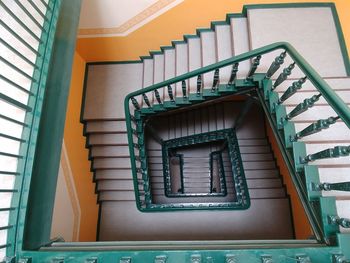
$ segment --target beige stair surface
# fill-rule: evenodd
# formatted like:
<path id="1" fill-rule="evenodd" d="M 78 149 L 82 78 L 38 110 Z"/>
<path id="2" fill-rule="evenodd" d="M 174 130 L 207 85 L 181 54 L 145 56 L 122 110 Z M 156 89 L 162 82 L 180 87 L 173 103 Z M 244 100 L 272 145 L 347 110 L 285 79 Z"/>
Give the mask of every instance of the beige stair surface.
<path id="1" fill-rule="evenodd" d="M 248 9 L 247 13 L 249 28 L 250 49 L 255 49 L 278 41 L 288 42 L 294 46 L 301 54 L 322 77 L 343 77 L 347 76 L 336 26 L 331 7 L 284 8 L 282 5 L 281 8 Z M 259 67 L 259 71 L 266 72 L 272 61 L 281 52 L 275 52 L 263 56 Z M 297 68 L 290 77 L 299 77 L 303 75 Z M 287 58 L 284 66 L 290 64 L 290 58 Z"/>
<path id="2" fill-rule="evenodd" d="M 125 119 L 124 110 L 124 104 L 123 102 L 126 95 L 135 90 L 135 87 L 140 87 L 136 89 L 142 88 L 142 71 L 143 67 L 142 63 L 131 63 L 127 64 L 117 64 L 95 65 L 89 65 L 88 70 L 88 75 L 85 93 L 85 97 L 83 113 L 83 120 L 114 120 Z"/>
<path id="3" fill-rule="evenodd" d="M 197 212 L 191 211 L 180 211 L 176 213 L 171 212 L 153 213 L 142 213 L 138 211 L 133 201 L 117 202 L 105 202 L 101 205 L 100 232 L 99 241 L 118 240 L 199 240 L 266 239 L 289 239 L 293 238 L 291 222 L 291 216 L 289 208 L 289 201 L 286 197 L 285 199 L 260 199 L 252 200 L 250 209 L 238 211 L 201 211 Z M 281 215 L 276 218 L 276 214 Z"/>

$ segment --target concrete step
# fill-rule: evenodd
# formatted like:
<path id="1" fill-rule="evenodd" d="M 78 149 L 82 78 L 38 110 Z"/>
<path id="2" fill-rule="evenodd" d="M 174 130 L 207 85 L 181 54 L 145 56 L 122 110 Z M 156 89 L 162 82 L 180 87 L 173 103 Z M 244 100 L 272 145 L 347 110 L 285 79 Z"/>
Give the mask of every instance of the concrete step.
<path id="1" fill-rule="evenodd" d="M 83 112 L 83 120 L 120 120 L 125 118 L 124 113 L 124 103 L 116 103 L 124 101 L 125 96 L 131 92 L 141 88 L 142 86 L 142 77 L 143 63 L 124 63 L 120 64 L 116 63 L 117 64 L 107 64 L 89 65 L 88 69 L 88 73 Z"/>
<path id="2" fill-rule="evenodd" d="M 330 168 L 331 167 L 342 167 L 347 168 L 345 167 L 350 167 L 349 157 L 343 156 L 344 157 L 335 158 L 331 158 L 318 160 L 308 163 L 313 165 L 317 165 L 320 167 Z M 347 142 L 343 143 L 324 142 L 316 143 L 306 143 L 306 150 L 307 154 L 311 154 L 325 150 L 329 148 L 333 148 L 337 146 L 349 146 L 350 144 L 350 138 Z"/>
<path id="3" fill-rule="evenodd" d="M 91 146 L 102 146 L 115 145 L 119 145 L 124 146 L 128 144 L 127 135 L 126 133 L 122 133 L 118 134 L 92 134 L 88 136 L 88 145 Z"/>
<path id="4" fill-rule="evenodd" d="M 161 82 L 164 81 L 164 54 L 155 54 L 153 57 L 153 84 L 156 84 Z M 164 100 L 164 92 L 167 92 L 167 90 L 163 88 L 159 89 L 158 90 L 159 94 L 162 101 Z M 159 103 L 155 101 L 155 105 Z"/>
<path id="5" fill-rule="evenodd" d="M 340 167 L 336 168 L 319 168 L 318 171 L 319 169 L 320 182 L 325 183 L 323 182 L 330 183 L 348 182 L 349 180 L 350 167 L 345 167 L 343 168 Z M 323 191 L 322 194 L 324 196 L 334 196 L 340 199 L 349 199 L 350 201 L 350 192 L 340 191 Z"/>
<path id="6" fill-rule="evenodd" d="M 125 190 L 121 191 L 113 190 L 104 190 L 98 192 L 98 198 L 99 202 L 114 201 L 135 201 L 135 195 L 133 190 Z M 255 189 L 249 189 L 249 195 L 251 199 L 259 199 L 282 198 L 286 198 L 286 190 L 283 188 L 272 188 L 268 189 L 264 188 L 257 188 Z M 156 190 L 154 194 L 154 200 L 160 203 L 165 201 L 165 202 L 169 203 L 170 201 L 175 202 L 184 202 L 182 201 L 188 202 L 188 197 L 184 198 L 176 197 L 178 198 L 166 198 L 164 195 L 164 191 Z M 205 197 L 201 197 L 202 202 L 205 202 Z M 196 199 L 191 199 L 194 201 Z M 232 191 L 229 192 L 232 193 Z M 217 198 L 219 197 L 214 197 Z"/>
<path id="7" fill-rule="evenodd" d="M 350 85 L 350 78 L 348 77 L 337 77 L 339 78 L 332 77 L 334 78 L 331 77 L 323 79 L 331 86 L 333 90 L 337 91 L 344 90 L 348 90 Z M 282 92 L 286 91 L 289 86 L 291 86 L 293 82 L 297 80 L 298 79 L 293 79 L 289 78 L 289 79 L 285 81 L 280 85 L 276 87 L 275 91 L 278 92 Z M 316 89 L 312 83 L 308 80 L 303 84 L 301 91 L 316 91 Z"/>
<path id="8" fill-rule="evenodd" d="M 160 217 L 158 213 L 142 213 L 136 209 L 135 201 L 125 202 L 104 202 L 101 206 L 101 210 L 99 240 L 103 241 L 114 240 L 202 240 L 218 239 L 223 240 L 241 239 L 245 240 L 270 239 L 289 239 L 293 238 L 293 234 L 289 202 L 288 198 L 282 199 L 253 199 L 250 208 L 246 210 L 234 211 L 200 211 L 196 212 L 192 211 L 185 211 L 177 212 L 177 217 L 171 212 L 163 212 Z"/>
<path id="9" fill-rule="evenodd" d="M 215 32 L 213 31 L 204 31 L 200 33 L 201 45 L 202 67 L 212 64 L 217 62 L 216 45 L 215 36 Z M 206 88 L 211 88 L 213 84 L 213 82 L 214 72 L 209 72 L 203 75 L 203 87 Z"/>
<path id="10" fill-rule="evenodd" d="M 126 132 L 126 124 L 125 119 L 121 119 L 123 120 L 113 121 L 87 121 L 85 124 L 85 130 L 87 134 L 98 133 L 122 133 Z"/>
<path id="11" fill-rule="evenodd" d="M 279 8 L 249 9 L 247 13 L 250 37 L 250 47 L 253 49 L 272 43 L 280 41 L 290 42 L 322 77 L 343 77 L 347 75 L 342 54 L 334 16 L 331 7 L 311 7 L 309 8 Z M 266 71 L 275 57 L 282 52 L 277 52 L 264 55 L 259 66 L 259 71 Z M 300 70 L 296 68 L 290 77 L 298 77 L 303 76 Z M 286 58 L 286 62 L 284 66 L 290 64 L 290 58 Z M 318 34 L 314 32 L 322 32 L 322 34 Z"/>
<path id="12" fill-rule="evenodd" d="M 201 53 L 201 41 L 199 37 L 195 37 L 193 38 L 189 38 L 188 41 L 188 59 L 189 71 L 192 71 L 197 69 L 201 67 L 201 58 L 202 60 Z M 191 78 L 189 82 L 190 88 L 190 93 L 196 93 L 197 89 L 197 78 Z"/>
<path id="13" fill-rule="evenodd" d="M 94 158 L 93 162 L 93 169 L 130 169 L 131 167 L 131 162 L 129 157 L 116 157 L 112 158 Z"/>
<path id="14" fill-rule="evenodd" d="M 342 218 L 350 218 L 350 212 L 349 208 L 350 204 L 350 200 L 336 200 L 336 204 L 337 212 L 338 216 Z M 350 233 L 350 229 L 348 228 L 346 228 L 340 227 L 340 232 L 343 233 Z"/>
<path id="15" fill-rule="evenodd" d="M 175 49 L 171 48 L 172 49 L 168 49 L 164 50 L 164 80 L 167 80 L 172 78 L 175 77 Z M 164 95 L 165 100 L 169 100 L 168 92 L 166 91 Z"/>
<path id="16" fill-rule="evenodd" d="M 107 180 L 111 179 L 118 180 L 126 180 L 124 179 L 132 180 L 132 173 L 131 169 L 104 169 L 106 170 L 101 169 L 95 171 L 95 176 L 96 180 Z"/>
<path id="17" fill-rule="evenodd" d="M 234 17 L 230 19 L 232 36 L 233 48 L 234 55 L 236 56 L 249 51 L 250 49 L 249 45 L 248 22 L 247 18 L 243 17 Z M 240 62 L 239 66 L 239 70 L 237 74 L 237 78 L 245 79 L 250 69 L 251 64 L 249 60 L 241 62 Z"/>
<path id="18" fill-rule="evenodd" d="M 182 43 L 180 44 L 176 44 L 175 47 L 175 75 L 178 76 L 182 75 L 188 72 L 189 71 L 188 66 L 188 44 L 186 43 Z M 176 89 L 174 93 L 174 96 L 181 97 L 183 96 L 182 91 L 182 84 L 183 83 L 180 82 L 176 83 Z M 186 84 L 188 89 L 188 80 L 186 80 Z M 187 90 L 187 94 L 188 94 L 188 90 Z"/>
<path id="19" fill-rule="evenodd" d="M 232 57 L 233 55 L 233 48 L 232 39 L 231 26 L 229 25 L 216 25 L 215 28 L 216 51 L 217 55 L 217 61 L 221 61 Z M 231 72 L 232 66 L 228 66 L 220 69 L 220 83 L 224 84 L 228 83 L 231 75 Z"/>

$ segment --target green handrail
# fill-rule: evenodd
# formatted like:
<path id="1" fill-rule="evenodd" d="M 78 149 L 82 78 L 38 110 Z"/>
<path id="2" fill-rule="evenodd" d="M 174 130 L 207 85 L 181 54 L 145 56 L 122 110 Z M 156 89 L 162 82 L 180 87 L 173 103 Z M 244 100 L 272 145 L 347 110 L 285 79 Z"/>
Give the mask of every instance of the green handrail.
<path id="1" fill-rule="evenodd" d="M 350 108 L 345 103 L 332 89 L 294 47 L 287 42 L 277 42 L 242 54 L 204 67 L 181 75 L 170 79 L 128 94 L 125 98 L 124 104 L 126 113 L 129 112 L 129 102 L 130 98 L 162 88 L 179 82 L 214 70 L 220 68 L 244 61 L 260 55 L 263 55 L 270 52 L 281 49 L 285 50 L 313 84 L 326 100 L 329 104 L 346 124 L 350 129 Z"/>

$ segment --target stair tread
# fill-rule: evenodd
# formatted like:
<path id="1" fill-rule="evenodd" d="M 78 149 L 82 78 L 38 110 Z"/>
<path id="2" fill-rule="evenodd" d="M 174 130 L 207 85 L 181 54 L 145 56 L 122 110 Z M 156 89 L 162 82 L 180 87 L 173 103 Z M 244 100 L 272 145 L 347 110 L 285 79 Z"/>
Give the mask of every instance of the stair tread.
<path id="1" fill-rule="evenodd" d="M 286 8 L 276 9 L 272 8 L 260 9 L 249 9 L 247 15 L 249 21 L 250 31 L 250 47 L 254 49 L 272 43 L 280 41 L 290 42 L 322 77 L 342 77 L 347 75 L 342 56 L 341 49 L 331 7 L 311 7 L 309 8 Z M 265 72 L 270 65 L 272 60 L 281 52 L 277 51 L 263 56 L 259 68 Z M 302 77 L 303 75 L 300 70 L 296 68 L 290 77 Z M 284 65 L 288 65 L 291 60 L 287 57 Z M 315 34 L 315 32 L 322 32 L 322 34 Z M 308 44 L 305 44 L 306 38 Z M 292 25 L 289 21 L 293 21 Z"/>
<path id="2" fill-rule="evenodd" d="M 197 240 L 220 239 L 222 240 L 235 238 L 242 239 L 289 239 L 293 237 L 291 221 L 291 217 L 288 198 L 282 199 L 258 199 L 252 200 L 250 209 L 239 211 L 222 211 L 214 213 L 210 211 L 182 211 L 180 216 L 174 217 L 174 213 L 168 213 L 164 212 L 160 217 L 158 213 L 142 213 L 137 210 L 133 201 L 127 202 L 104 202 L 101 207 L 101 217 L 100 240 L 142 240 Z M 281 215 L 278 217 L 274 216 L 277 214 Z M 259 216 L 259 220 L 255 219 Z M 147 224 L 147 228 L 143 227 Z"/>
<path id="3" fill-rule="evenodd" d="M 249 51 L 250 50 L 249 45 L 248 25 L 248 21 L 247 18 L 243 17 L 235 17 L 230 19 L 231 28 L 233 43 L 233 51 L 235 56 L 236 56 Z M 247 75 L 250 69 L 250 61 L 244 61 L 239 63 L 239 70 L 237 74 L 238 79 L 239 78 L 246 78 Z"/>
<path id="4" fill-rule="evenodd" d="M 115 103 L 115 101 L 123 101 L 126 95 L 135 90 L 135 87 L 142 87 L 142 63 L 125 63 L 123 64 L 89 65 L 88 70 L 88 76 L 85 95 L 83 118 L 85 120 L 119 119 L 125 119 L 124 111 L 124 107 L 123 103 Z M 125 87 L 122 89 L 119 87 Z M 107 96 L 104 94 L 110 94 Z"/>
<path id="5" fill-rule="evenodd" d="M 232 57 L 233 56 L 232 39 L 231 26 L 229 25 L 216 25 L 215 28 L 216 49 L 217 55 L 217 61 L 221 61 Z M 220 69 L 220 83 L 228 83 L 229 79 L 230 79 L 231 71 L 232 66 L 228 66 Z"/>

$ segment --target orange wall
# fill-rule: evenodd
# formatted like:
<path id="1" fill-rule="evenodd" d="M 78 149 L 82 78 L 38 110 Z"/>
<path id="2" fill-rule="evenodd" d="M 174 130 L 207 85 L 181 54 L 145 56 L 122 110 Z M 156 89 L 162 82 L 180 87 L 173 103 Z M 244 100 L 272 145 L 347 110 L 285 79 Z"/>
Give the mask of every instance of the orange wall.
<path id="1" fill-rule="evenodd" d="M 287 191 L 290 197 L 291 201 L 293 220 L 295 230 L 295 234 L 297 239 L 308 239 L 312 234 L 312 230 L 304 210 L 297 193 L 282 155 L 280 151 L 276 140 L 272 130 L 268 122 L 266 121 L 267 132 L 268 138 L 270 142 L 278 165 L 280 169 L 280 173 L 283 179 L 284 184 L 286 185 Z"/>
<path id="2" fill-rule="evenodd" d="M 210 21 L 221 20 L 225 20 L 226 13 L 241 13 L 243 5 L 248 4 L 282 3 L 293 2 L 332 2 L 336 3 L 337 10 L 341 21 L 343 30 L 347 45 L 350 46 L 350 0 L 336 0 L 332 1 L 322 0 L 258 0 L 200 0 L 185 0 L 185 1 L 141 27 L 127 36 L 123 37 L 87 38 L 79 39 L 77 43 L 77 50 L 82 57 L 88 62 L 95 61 L 112 61 L 137 60 L 142 55 L 148 55 L 149 50 L 159 50 L 160 45 L 169 45 L 172 40 L 182 39 L 184 34 L 193 34 L 197 28 L 210 26 Z"/>
<path id="3" fill-rule="evenodd" d="M 64 137 L 66 147 L 79 201 L 81 210 L 81 216 L 79 241 L 96 241 L 96 232 L 98 212 L 98 207 L 96 204 L 96 196 L 94 192 L 94 185 L 92 182 L 93 175 L 90 171 L 90 163 L 88 160 L 88 152 L 85 148 L 85 137 L 83 137 L 83 126 L 80 122 L 80 108 L 81 104 L 86 61 L 76 52 L 74 57 L 74 61 L 72 75 L 65 126 Z"/>

